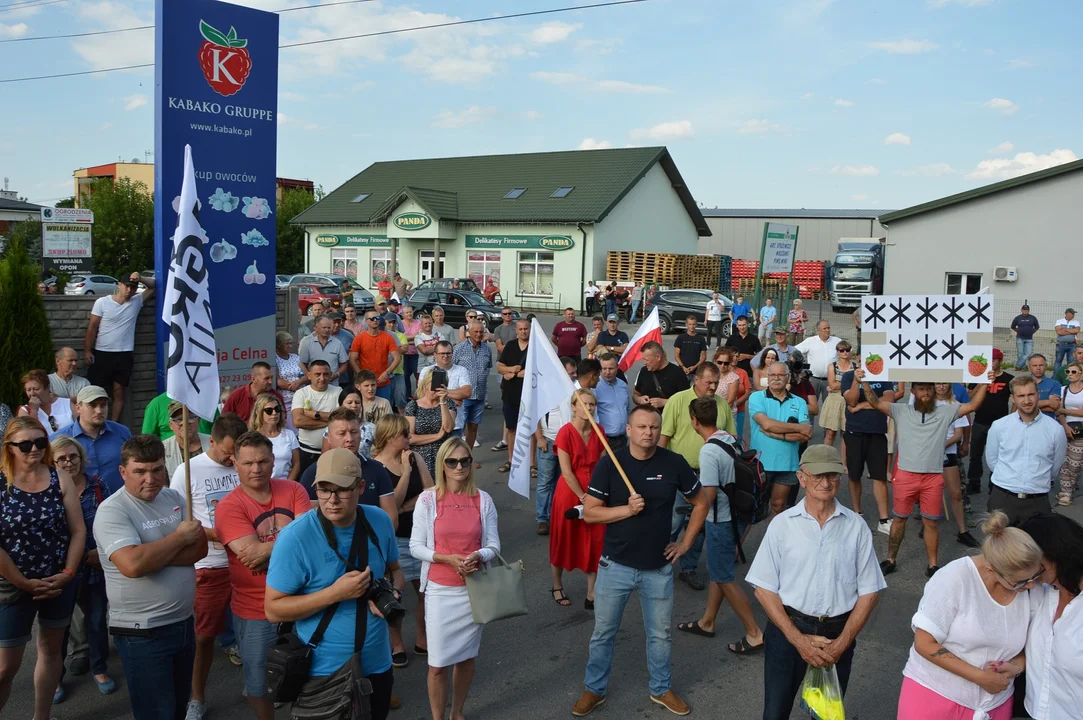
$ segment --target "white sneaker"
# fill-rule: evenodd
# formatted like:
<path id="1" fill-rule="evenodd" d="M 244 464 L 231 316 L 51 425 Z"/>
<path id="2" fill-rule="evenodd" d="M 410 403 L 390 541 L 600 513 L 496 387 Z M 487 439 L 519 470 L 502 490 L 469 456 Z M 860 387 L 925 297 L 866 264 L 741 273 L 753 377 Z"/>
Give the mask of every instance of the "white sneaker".
<path id="1" fill-rule="evenodd" d="M 891 521 L 889 520 L 885 520 L 879 521 L 878 519 L 877 524 L 877 530 L 881 533 L 886 535 L 890 535 Z"/>
<path id="2" fill-rule="evenodd" d="M 476 439 L 473 445 L 473 447 L 480 447 L 480 442 Z"/>
<path id="3" fill-rule="evenodd" d="M 188 705 L 185 720 L 203 720 L 206 710 L 205 704 L 199 701 L 191 700 Z"/>

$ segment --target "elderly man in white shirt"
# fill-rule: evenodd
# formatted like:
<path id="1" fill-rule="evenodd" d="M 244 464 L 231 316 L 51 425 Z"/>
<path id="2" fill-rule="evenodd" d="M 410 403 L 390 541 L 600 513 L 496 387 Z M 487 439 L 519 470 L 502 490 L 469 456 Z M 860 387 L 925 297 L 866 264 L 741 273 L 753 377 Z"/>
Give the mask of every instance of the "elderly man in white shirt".
<path id="1" fill-rule="evenodd" d="M 816 335 L 807 338 L 794 347 L 803 353 L 810 367 L 811 381 L 815 390 L 818 401 L 822 404 L 826 396 L 828 369 L 838 358 L 836 347 L 842 338 L 832 336 L 829 320 L 823 319 L 816 324 Z"/>
<path id="2" fill-rule="evenodd" d="M 994 422 L 989 429 L 986 442 L 985 459 L 991 473 L 988 511 L 1001 510 L 1007 514 L 1011 523 L 1017 523 L 1035 513 L 1049 511 L 1051 507 L 1049 492 L 1066 455 L 1067 442 L 1064 430 L 1058 422 L 1041 412 L 1038 407 L 1038 388 L 1032 376 L 1018 376 L 1009 383 L 1012 402 L 1017 411 Z"/>
<path id="3" fill-rule="evenodd" d="M 798 478 L 807 495 L 799 504 L 777 515 L 770 524 L 746 578 L 769 617 L 765 637 L 763 720 L 788 720 L 808 665 L 819 667 L 835 664 L 843 694 L 847 688 L 857 637 L 878 602 L 878 593 L 887 587 L 875 555 L 871 532 L 862 517 L 835 501 L 841 476 L 846 472 L 837 448 L 813 444 L 802 454 Z"/>

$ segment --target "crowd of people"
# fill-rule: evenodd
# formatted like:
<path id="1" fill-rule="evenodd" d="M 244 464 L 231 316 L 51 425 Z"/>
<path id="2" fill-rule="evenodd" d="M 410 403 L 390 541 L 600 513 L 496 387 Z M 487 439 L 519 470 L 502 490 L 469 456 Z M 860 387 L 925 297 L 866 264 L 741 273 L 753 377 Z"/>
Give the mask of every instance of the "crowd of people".
<path id="1" fill-rule="evenodd" d="M 136 719 L 200 720 L 208 710 L 207 685 L 217 647 L 243 668 L 245 697 L 257 719 L 272 719 L 279 696 L 274 652 L 290 639 L 311 652 L 294 708 L 325 709 L 334 718 L 334 702 L 364 703 L 378 720 L 405 702 L 395 694 L 394 670 L 424 658 L 432 719 L 462 720 L 484 631 L 474 620 L 468 584 L 501 550 L 496 503 L 477 483 L 479 433 L 493 371 L 500 377 L 503 473 L 517 443 L 530 443 L 537 534 L 549 545 L 552 602 L 561 609 L 579 605 L 563 584 L 567 572 L 587 575 L 582 607 L 595 615 L 582 693 L 570 712 L 583 717 L 605 702 L 622 615 L 633 591 L 643 610 L 650 700 L 681 716 L 692 710 L 674 687 L 670 668 L 675 584 L 707 591 L 703 615 L 675 625 L 682 634 L 711 639 L 726 600 L 744 628 L 725 648 L 736 655 L 764 657 L 763 718 L 788 719 L 807 668 L 834 665 L 845 693 L 859 636 L 899 562 L 909 518 L 920 521 L 928 582 L 913 622 L 914 638 L 897 706 L 900 719 L 1011 717 L 1015 690 L 1038 720 L 1073 717 L 1083 700 L 1078 597 L 1083 566 L 1083 527 L 1050 511 L 1049 490 L 1056 484 L 1058 505 L 1071 504 L 1083 461 L 1083 354 L 1066 363 L 1064 386 L 1047 377 L 1045 357 L 1031 354 L 1024 376 L 1007 375 L 995 350 L 988 384 L 869 383 L 854 348 L 821 320 L 807 338 L 800 304 L 764 338 L 752 333 L 777 315 L 735 305 L 734 333 L 712 354 L 692 317 L 671 350 L 652 340 L 635 349 L 644 364 L 633 382 L 619 367 L 631 344 L 615 311 L 591 319 L 591 333 L 569 307 L 546 339 L 507 309 L 491 334 L 479 318 L 452 329 L 439 311 L 419 316 L 393 298 L 361 314 L 317 312 L 298 337 L 277 334 L 275 364 L 255 362 L 249 382 L 224 393 L 218 416 L 200 420 L 164 393 L 147 405 L 139 435 L 115 421 L 131 365 L 127 307 L 140 302 L 134 274 L 105 305 L 86 342 L 102 385 L 77 375 L 78 355 L 68 347 L 56 352 L 56 373 L 32 369 L 23 379 L 27 401 L 5 425 L 0 463 L 0 709 L 5 705 L 36 619 L 35 719 L 46 720 L 73 687 L 64 673 L 90 672 L 100 693 L 119 689 L 106 666 L 113 638 Z M 530 342 L 551 342 L 575 392 L 545 413 L 530 438 L 516 437 Z M 961 544 L 981 552 L 939 567 L 939 521 L 949 509 Z M 762 627 L 736 572 L 750 530 L 760 522 L 767 527 L 745 578 L 768 621 Z M 983 543 L 974 538 L 969 496 L 979 490 L 986 466 L 991 473 Z M 871 480 L 877 515 L 870 528 L 860 513 L 864 478 Z M 888 534 L 888 554 L 877 560 L 872 532 Z M 415 645 L 408 650 L 403 626 L 413 617 Z M 851 508 L 836 497 L 845 476 Z M 824 444 L 811 443 L 816 422 L 824 429 Z M 409 583 L 414 613 L 405 611 Z"/>

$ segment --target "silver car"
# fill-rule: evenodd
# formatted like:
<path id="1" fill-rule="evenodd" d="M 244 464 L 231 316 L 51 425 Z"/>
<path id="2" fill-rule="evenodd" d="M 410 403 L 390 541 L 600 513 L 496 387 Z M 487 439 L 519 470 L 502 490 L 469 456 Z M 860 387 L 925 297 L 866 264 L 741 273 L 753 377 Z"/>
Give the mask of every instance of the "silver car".
<path id="1" fill-rule="evenodd" d="M 89 275 L 75 275 L 71 276 L 65 286 L 65 295 L 112 295 L 116 290 L 118 282 L 115 278 L 105 275 L 93 274 Z"/>
<path id="2" fill-rule="evenodd" d="M 288 274 L 276 274 L 276 289 L 280 289 L 284 288 L 288 286 L 293 276 Z"/>

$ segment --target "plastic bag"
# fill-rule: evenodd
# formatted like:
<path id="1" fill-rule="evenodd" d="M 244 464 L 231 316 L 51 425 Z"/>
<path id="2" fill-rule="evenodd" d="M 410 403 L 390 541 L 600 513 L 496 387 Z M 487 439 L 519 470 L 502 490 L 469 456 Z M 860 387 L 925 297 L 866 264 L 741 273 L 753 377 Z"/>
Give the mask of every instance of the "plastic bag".
<path id="1" fill-rule="evenodd" d="M 818 668 L 810 665 L 807 670 L 801 686 L 801 708 L 808 713 L 813 720 L 845 720 L 845 712 L 841 690 L 835 665 L 830 665 Z"/>

